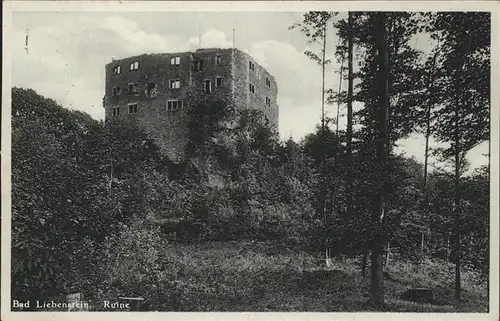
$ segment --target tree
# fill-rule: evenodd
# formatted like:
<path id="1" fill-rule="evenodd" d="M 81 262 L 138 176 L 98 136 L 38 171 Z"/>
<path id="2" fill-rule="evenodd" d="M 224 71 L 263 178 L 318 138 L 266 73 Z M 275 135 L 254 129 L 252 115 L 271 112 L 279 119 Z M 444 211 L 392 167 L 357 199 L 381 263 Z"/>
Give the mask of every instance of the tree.
<path id="1" fill-rule="evenodd" d="M 377 44 L 379 73 L 378 77 L 379 91 L 379 106 L 377 123 L 378 127 L 377 149 L 376 156 L 381 175 L 377 193 L 374 197 L 373 201 L 372 216 L 372 225 L 374 230 L 374 234 L 371 243 L 371 290 L 370 303 L 379 309 L 384 305 L 383 265 L 383 260 L 384 242 L 382 233 L 382 229 L 386 221 L 386 198 L 388 166 L 389 148 L 389 78 L 388 51 L 386 24 L 386 13 L 379 13 L 376 18 L 377 20 Z"/>
<path id="2" fill-rule="evenodd" d="M 431 36 L 437 43 L 432 52 L 423 66 L 424 72 L 422 79 L 424 79 L 426 89 L 423 94 L 424 96 L 422 102 L 424 106 L 423 110 L 424 114 L 423 113 L 425 139 L 424 160 L 424 177 L 423 185 L 425 190 L 427 185 L 428 169 L 428 164 L 430 153 L 429 142 L 432 132 L 432 126 L 434 122 L 434 112 L 435 106 L 439 101 L 441 94 L 439 91 L 440 85 L 438 82 L 442 77 L 438 74 L 439 70 L 439 56 L 441 51 L 439 37 L 437 34 L 432 34 Z"/>
<path id="3" fill-rule="evenodd" d="M 419 105 L 414 96 L 421 91 L 419 83 L 420 76 L 415 62 L 419 57 L 420 53 L 410 46 L 410 41 L 417 31 L 418 21 L 416 14 L 405 12 L 392 12 L 386 14 L 389 77 L 388 81 L 390 106 L 389 111 L 390 126 L 388 130 L 390 141 L 389 153 L 400 138 L 406 137 L 411 133 L 418 120 L 415 115 Z M 374 13 L 358 12 L 352 14 L 353 34 L 353 40 L 356 45 L 359 70 L 353 76 L 360 80 L 353 95 L 353 100 L 363 103 L 363 108 L 353 113 L 353 120 L 362 125 L 360 129 L 353 133 L 353 137 L 357 138 L 358 142 L 357 151 L 358 157 L 363 158 L 367 169 L 371 172 L 377 173 L 379 169 L 376 158 L 377 132 L 377 126 L 379 98 L 379 91 L 378 78 L 379 66 L 377 61 L 378 51 L 376 38 L 377 20 Z M 369 175 L 371 183 L 367 183 L 366 187 L 374 192 L 378 181 L 377 175 Z M 339 24 L 339 33 L 347 37 L 348 23 Z M 368 248 L 364 254 L 363 262 L 366 262 Z M 369 236 L 367 231 L 366 239 L 368 247 Z M 363 272 L 366 263 L 362 263 Z M 355 203 L 359 203 L 358 198 Z"/>
<path id="4" fill-rule="evenodd" d="M 348 68 L 347 66 L 347 77 L 348 83 L 346 96 L 341 90 L 340 85 L 337 98 L 340 103 L 342 97 L 347 105 L 347 122 L 345 139 L 346 143 L 345 154 L 345 166 L 346 170 L 345 177 L 347 205 L 347 209 L 343 216 L 343 223 L 347 224 L 348 219 L 352 216 L 353 206 L 353 197 L 352 193 L 353 177 L 352 150 L 353 152 L 353 103 L 354 97 L 353 93 L 354 89 L 354 74 L 353 70 L 354 58 L 354 32 L 356 15 L 352 12 L 348 12 L 347 21 L 344 19 L 340 19 L 333 25 L 337 30 L 337 34 L 339 38 L 339 43 L 337 47 L 336 54 L 341 57 L 342 64 L 347 51 Z M 339 45 L 347 43 L 347 47 L 343 45 Z M 337 125 L 338 123 L 338 119 L 339 115 L 337 115 Z M 341 64 L 341 72 L 343 68 Z"/>
<path id="5" fill-rule="evenodd" d="M 347 218 L 349 219 L 352 214 L 353 203 L 352 190 L 353 173 L 352 152 L 353 126 L 353 52 L 353 13 L 349 11 L 348 16 L 348 82 L 347 105 L 347 119 L 346 142 L 346 160 L 347 164 L 346 185 L 347 183 L 346 194 L 348 199 L 347 206 Z"/>
<path id="6" fill-rule="evenodd" d="M 306 35 L 309 43 L 315 43 L 320 42 L 322 43 L 320 52 L 321 58 L 315 53 L 311 51 L 306 51 L 305 54 L 310 58 L 322 66 L 322 81 L 321 104 L 321 131 L 326 131 L 327 123 L 325 116 L 325 75 L 326 65 L 331 62 L 326 59 L 327 41 L 327 25 L 329 21 L 336 13 L 321 11 L 323 12 L 316 12 L 312 11 L 304 14 L 304 18 L 302 23 L 291 25 L 290 30 L 299 27 L 302 32 Z M 326 229 L 329 222 L 327 212 L 327 201 L 329 193 L 328 188 L 328 183 L 326 179 L 327 174 L 326 165 L 326 159 L 322 159 L 320 164 L 321 190 L 319 197 L 319 216 L 323 218 L 323 223 Z M 326 243 L 328 242 L 325 238 L 325 261 L 327 265 L 331 265 L 331 250 Z M 328 148 L 324 141 L 322 144 L 324 144 L 324 149 Z"/>
<path id="7" fill-rule="evenodd" d="M 463 246 L 461 250 L 464 266 L 478 270 L 483 278 L 488 279 L 489 275 L 489 234 L 490 202 L 490 197 L 489 188 L 490 184 L 489 173 L 489 166 L 483 166 L 475 171 L 471 176 L 467 177 L 462 180 L 461 189 L 463 216 L 460 233 L 462 238 Z"/>
<path id="8" fill-rule="evenodd" d="M 461 198 L 460 185 L 466 153 L 479 143 L 488 140 L 489 130 L 488 124 L 489 120 L 490 64 L 489 60 L 490 50 L 490 17 L 488 13 L 466 12 L 468 13 L 438 13 L 433 21 L 432 30 L 441 33 L 443 58 L 442 72 L 443 76 L 443 96 L 442 107 L 437 113 L 437 120 L 440 125 L 435 130 L 436 137 L 440 141 L 450 143 L 449 147 L 440 151 L 443 158 L 454 158 L 454 229 L 455 239 L 454 243 L 455 251 L 455 299 L 460 301 L 461 293 L 460 279 L 461 265 L 460 251 L 461 243 L 460 236 L 461 216 Z"/>
<path id="9" fill-rule="evenodd" d="M 335 226 L 338 221 L 335 212 L 339 212 L 336 207 L 340 205 L 336 200 L 336 196 L 341 190 L 342 175 L 339 170 L 340 164 L 338 157 L 342 152 L 342 148 L 340 142 L 341 138 L 337 136 L 334 130 L 328 125 L 331 120 L 327 120 L 327 125 L 324 130 L 318 125 L 315 133 L 307 135 L 301 143 L 303 151 L 306 157 L 306 162 L 312 169 L 318 184 L 312 187 L 316 196 L 315 207 L 318 213 L 318 218 L 322 219 L 322 231 L 320 235 L 323 240 L 327 259 L 330 259 L 331 247 L 335 246 L 340 241 L 341 227 Z"/>

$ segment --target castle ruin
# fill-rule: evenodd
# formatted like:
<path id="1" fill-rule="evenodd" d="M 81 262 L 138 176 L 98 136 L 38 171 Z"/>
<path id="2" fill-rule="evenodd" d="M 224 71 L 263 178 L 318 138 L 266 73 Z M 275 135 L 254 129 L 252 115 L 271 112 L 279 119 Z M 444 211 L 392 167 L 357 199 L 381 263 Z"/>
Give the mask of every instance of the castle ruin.
<path id="1" fill-rule="evenodd" d="M 106 120 L 116 118 L 137 121 L 156 142 L 165 154 L 174 162 L 180 162 L 184 157 L 188 134 L 187 130 L 188 120 L 186 112 L 190 105 L 189 95 L 222 95 L 238 109 L 251 108 L 261 110 L 272 126 L 278 126 L 279 110 L 277 103 L 277 85 L 273 76 L 249 55 L 238 49 L 212 49 L 200 49 L 192 52 L 152 54 L 147 54 L 115 60 L 106 65 L 105 96 L 103 102 Z"/>

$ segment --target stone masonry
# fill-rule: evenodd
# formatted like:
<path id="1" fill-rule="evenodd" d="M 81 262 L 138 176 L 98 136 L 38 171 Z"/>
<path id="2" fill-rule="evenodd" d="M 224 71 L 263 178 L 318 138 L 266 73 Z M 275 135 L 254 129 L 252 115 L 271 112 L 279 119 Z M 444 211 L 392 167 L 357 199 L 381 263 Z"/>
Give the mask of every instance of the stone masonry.
<path id="1" fill-rule="evenodd" d="M 186 111 L 189 107 L 188 92 L 198 95 L 223 95 L 229 98 L 236 108 L 250 108 L 262 110 L 272 126 L 278 126 L 279 110 L 277 103 L 277 85 L 275 79 L 249 55 L 237 49 L 212 49 L 200 49 L 194 52 L 155 54 L 147 54 L 115 60 L 106 65 L 106 75 L 105 96 L 103 100 L 106 120 L 116 118 L 137 121 L 157 143 L 165 154 L 173 161 L 177 162 L 183 160 L 187 139 L 187 127 L 188 121 Z"/>

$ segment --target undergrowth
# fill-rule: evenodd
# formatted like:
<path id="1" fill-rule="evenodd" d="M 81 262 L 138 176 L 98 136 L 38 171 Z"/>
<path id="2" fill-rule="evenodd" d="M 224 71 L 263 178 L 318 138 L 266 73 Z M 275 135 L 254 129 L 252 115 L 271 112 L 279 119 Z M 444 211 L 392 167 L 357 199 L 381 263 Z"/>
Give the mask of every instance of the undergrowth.
<path id="1" fill-rule="evenodd" d="M 121 288 L 134 289 L 154 289 L 156 290 L 143 290 L 144 293 L 121 293 L 125 295 L 140 295 L 145 297 L 149 305 L 148 309 L 155 311 L 288 311 L 343 312 L 370 311 L 366 304 L 369 297 L 369 276 L 362 277 L 355 259 L 335 259 L 331 268 L 318 267 L 316 255 L 296 250 L 287 250 L 273 244 L 258 242 L 216 242 L 190 245 L 162 244 L 158 259 L 162 262 L 153 284 L 147 284 L 148 280 L 142 280 L 141 286 L 129 286 Z M 488 304 L 486 284 L 479 283 L 472 272 L 463 272 L 463 302 L 456 304 L 453 300 L 453 267 L 437 261 L 426 261 L 417 266 L 401 262 L 390 262 L 386 269 L 387 273 L 385 282 L 387 310 L 395 312 L 455 312 L 459 311 L 478 312 L 486 312 Z M 432 304 L 419 304 L 401 300 L 401 294 L 410 287 L 428 287 L 434 290 L 436 301 Z M 127 282 L 133 278 L 121 275 L 121 282 Z"/>

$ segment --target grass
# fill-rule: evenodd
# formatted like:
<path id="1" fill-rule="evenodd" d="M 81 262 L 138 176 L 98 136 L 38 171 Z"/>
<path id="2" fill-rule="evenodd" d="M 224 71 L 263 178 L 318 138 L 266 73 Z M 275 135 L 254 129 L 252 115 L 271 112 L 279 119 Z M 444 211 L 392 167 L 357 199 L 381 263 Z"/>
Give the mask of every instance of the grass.
<path id="1" fill-rule="evenodd" d="M 369 296 L 369 277 L 362 278 L 354 259 L 334 260 L 332 268 L 321 268 L 316 264 L 317 258 L 304 252 L 288 250 L 268 243 L 233 242 L 187 245 L 169 244 L 164 246 L 162 255 L 169 260 L 163 268 L 169 275 L 165 280 L 164 292 L 161 298 L 151 299 L 157 302 L 150 308 L 161 311 L 256 311 L 350 312 L 371 311 L 366 305 Z M 487 286 L 477 280 L 473 273 L 463 272 L 463 300 L 458 305 L 453 299 L 453 266 L 433 261 L 428 261 L 417 266 L 400 262 L 390 262 L 386 270 L 388 274 L 385 282 L 387 310 L 394 312 L 487 312 L 488 306 Z M 419 304 L 401 300 L 401 294 L 409 287 L 429 287 L 434 290 L 435 304 Z"/>

